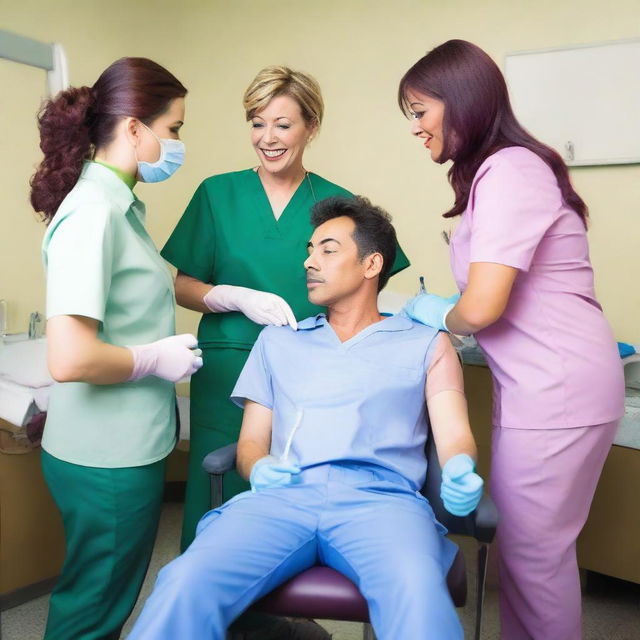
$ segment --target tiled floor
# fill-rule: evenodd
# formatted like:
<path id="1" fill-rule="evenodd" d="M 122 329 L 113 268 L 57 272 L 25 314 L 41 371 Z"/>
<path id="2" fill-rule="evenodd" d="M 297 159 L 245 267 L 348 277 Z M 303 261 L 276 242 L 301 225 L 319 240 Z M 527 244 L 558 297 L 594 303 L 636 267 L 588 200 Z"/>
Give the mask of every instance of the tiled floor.
<path id="1" fill-rule="evenodd" d="M 583 597 L 584 617 L 584 640 L 640 640 L 640 585 L 594 576 L 589 581 L 589 588 Z M 178 553 L 178 543 L 182 514 L 182 505 L 178 503 L 166 503 L 163 512 L 159 534 L 149 572 L 139 601 L 129 622 L 125 625 L 123 638 L 131 627 L 151 589 L 158 570 Z M 48 596 L 44 596 L 2 613 L 2 640 L 38 640 L 42 638 L 46 616 Z M 470 596 L 466 606 L 459 611 L 465 630 L 465 637 L 473 638 L 475 601 L 471 568 L 475 567 L 474 542 L 461 541 L 470 570 L 469 575 Z M 500 639 L 497 605 L 497 593 L 489 588 L 486 599 L 482 640 L 496 640 Z M 362 625 L 355 623 L 325 621 L 321 622 L 333 635 L 334 640 L 360 640 L 362 636 Z"/>

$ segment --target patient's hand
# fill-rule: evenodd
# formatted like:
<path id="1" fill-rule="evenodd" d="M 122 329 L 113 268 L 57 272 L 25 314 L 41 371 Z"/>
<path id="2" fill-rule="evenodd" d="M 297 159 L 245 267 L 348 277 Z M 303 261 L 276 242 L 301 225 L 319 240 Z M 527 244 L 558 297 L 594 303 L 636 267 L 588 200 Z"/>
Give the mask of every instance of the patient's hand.
<path id="1" fill-rule="evenodd" d="M 286 461 L 282 461 L 270 455 L 259 459 L 254 464 L 251 471 L 250 478 L 251 490 L 254 492 L 269 488 L 282 487 L 290 484 L 294 481 L 294 477 L 301 472 L 300 467 Z"/>
<path id="2" fill-rule="evenodd" d="M 466 454 L 457 454 L 446 462 L 442 470 L 441 498 L 447 511 L 456 516 L 465 516 L 475 510 L 482 496 L 483 486 L 483 479 L 474 471 L 475 464 L 472 458 Z"/>

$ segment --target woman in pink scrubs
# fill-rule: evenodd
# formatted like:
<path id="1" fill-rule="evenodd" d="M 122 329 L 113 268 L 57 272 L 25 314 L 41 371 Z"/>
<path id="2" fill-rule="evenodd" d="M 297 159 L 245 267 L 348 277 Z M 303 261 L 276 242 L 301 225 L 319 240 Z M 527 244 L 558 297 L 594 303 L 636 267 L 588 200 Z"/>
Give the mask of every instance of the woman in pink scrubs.
<path id="1" fill-rule="evenodd" d="M 416 320 L 461 335 L 475 334 L 492 371 L 494 390 L 491 491 L 500 513 L 498 532 L 501 626 L 504 640 L 579 640 L 581 636 L 581 595 L 575 548 L 577 537 L 586 521 L 595 488 L 623 412 L 624 388 L 622 368 L 612 332 L 596 299 L 586 233 L 587 207 L 571 185 L 567 168 L 558 154 L 528 134 L 514 118 L 503 76 L 491 58 L 474 44 L 453 39 L 432 50 L 409 69 L 400 82 L 399 103 L 405 114 L 413 116 L 412 133 L 423 141 L 435 163 L 452 162 L 448 175 L 455 194 L 455 204 L 443 217 L 461 216 L 450 242 L 452 270 L 461 294 L 447 298 L 425 293 L 411 301 L 406 310 Z"/>

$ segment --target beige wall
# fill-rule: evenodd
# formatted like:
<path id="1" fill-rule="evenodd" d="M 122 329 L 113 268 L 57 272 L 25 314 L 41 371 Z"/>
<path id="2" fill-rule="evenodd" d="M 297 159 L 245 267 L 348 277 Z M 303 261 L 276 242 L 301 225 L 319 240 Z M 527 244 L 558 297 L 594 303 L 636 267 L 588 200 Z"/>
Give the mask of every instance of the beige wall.
<path id="1" fill-rule="evenodd" d="M 391 288 L 409 293 L 416 291 L 418 275 L 423 274 L 432 291 L 448 294 L 453 288 L 446 248 L 439 233 L 450 225 L 438 215 L 452 202 L 444 168 L 433 164 L 412 138 L 394 100 L 397 83 L 404 70 L 427 50 L 450 37 L 461 37 L 478 43 L 501 65 L 506 52 L 627 38 L 640 36 L 640 0 L 616 0 L 604 6 L 599 0 L 510 1 L 503 0 L 395 1 L 332 0 L 271 2 L 255 0 L 213 1 L 113 0 L 109 2 L 60 0 L 55 2 L 0 0 L 0 28 L 66 46 L 72 84 L 91 84 L 109 62 L 122 55 L 145 55 L 169 67 L 190 90 L 183 138 L 187 145 L 187 164 L 169 183 L 136 187 L 149 208 L 149 227 L 158 244 L 163 244 L 200 179 L 213 173 L 244 168 L 254 163 L 240 104 L 242 91 L 258 69 L 267 64 L 284 63 L 312 72 L 322 85 L 328 110 L 323 130 L 306 155 L 307 168 L 368 197 L 391 210 L 404 247 L 414 265 L 392 282 Z M 38 156 L 34 116 L 44 85 L 44 73 L 0 60 L 0 121 L 2 128 L 0 139 L 2 209 L 0 213 L 0 297 L 10 301 L 10 330 L 25 330 L 29 311 L 44 307 L 43 279 L 38 254 L 43 227 L 35 222 L 28 204 L 27 182 Z M 640 342 L 640 289 L 634 276 L 640 272 L 640 166 L 574 169 L 572 179 L 591 208 L 591 251 L 596 273 L 598 294 L 620 340 Z M 179 317 L 180 330 L 195 329 L 196 315 L 182 311 Z M 607 125 L 593 113 L 594 135 L 606 135 Z"/>

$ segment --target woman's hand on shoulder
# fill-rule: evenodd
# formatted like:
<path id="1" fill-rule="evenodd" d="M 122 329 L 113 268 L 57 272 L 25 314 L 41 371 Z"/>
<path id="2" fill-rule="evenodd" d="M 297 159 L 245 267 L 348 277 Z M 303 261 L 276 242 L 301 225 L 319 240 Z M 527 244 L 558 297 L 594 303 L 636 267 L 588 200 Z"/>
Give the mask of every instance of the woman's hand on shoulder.
<path id="1" fill-rule="evenodd" d="M 211 311 L 218 312 L 239 311 L 255 323 L 262 325 L 271 325 L 280 326 L 289 325 L 297 331 L 297 321 L 288 303 L 278 295 L 249 288 L 229 285 L 216 285 L 205 295 L 203 301 Z"/>

